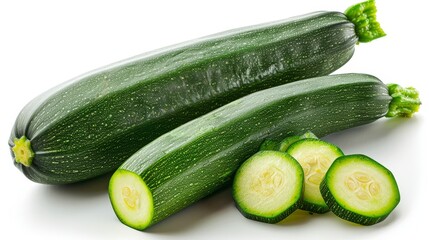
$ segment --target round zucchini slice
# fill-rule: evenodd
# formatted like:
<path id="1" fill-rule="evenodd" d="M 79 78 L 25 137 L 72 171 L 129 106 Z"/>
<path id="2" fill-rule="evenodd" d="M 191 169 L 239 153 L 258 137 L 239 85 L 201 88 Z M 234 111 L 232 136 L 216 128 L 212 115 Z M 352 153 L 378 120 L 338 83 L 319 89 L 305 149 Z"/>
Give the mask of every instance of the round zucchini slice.
<path id="1" fill-rule="evenodd" d="M 339 158 L 332 164 L 320 186 L 322 195 L 332 212 L 339 217 L 352 222 L 363 225 L 372 225 L 383 221 L 394 209 L 400 201 L 400 195 L 397 183 L 392 173 L 386 168 L 374 160 L 364 155 L 348 155 Z"/>
<path id="2" fill-rule="evenodd" d="M 336 146 L 330 143 L 317 139 L 311 138 L 307 138 L 294 143 L 287 149 L 287 153 L 296 159 L 302 167 L 304 171 L 304 190 L 304 194 L 302 204 L 300 209 L 316 213 L 325 213 L 329 211 L 329 209 L 324 200 L 320 192 L 320 184 L 326 173 L 334 160 L 345 154 Z"/>
<path id="3" fill-rule="evenodd" d="M 243 163 L 238 170 L 235 176 L 233 184 L 233 197 L 237 207 L 242 214 L 247 218 L 268 223 L 276 223 L 282 220 L 298 208 L 302 195 L 304 174 L 302 169 L 298 162 L 292 157 L 286 153 L 275 151 L 262 151 L 257 153 Z"/>

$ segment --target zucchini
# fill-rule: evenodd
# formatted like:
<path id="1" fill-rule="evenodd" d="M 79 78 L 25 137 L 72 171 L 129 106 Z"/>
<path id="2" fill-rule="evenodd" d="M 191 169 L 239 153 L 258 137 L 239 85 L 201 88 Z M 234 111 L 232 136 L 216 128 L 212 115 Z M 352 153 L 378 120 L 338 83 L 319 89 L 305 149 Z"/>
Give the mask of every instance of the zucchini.
<path id="1" fill-rule="evenodd" d="M 329 211 L 329 208 L 326 204 L 319 190 L 322 179 L 334 160 L 345 154 L 336 146 L 330 143 L 317 139 L 308 138 L 295 142 L 287 149 L 287 153 L 296 159 L 300 164 L 304 170 L 305 178 L 304 185 L 305 183 L 303 200 L 300 209 L 316 213 L 325 213 Z"/>
<path id="2" fill-rule="evenodd" d="M 12 151 L 15 165 L 30 179 L 38 183 L 62 184 L 75 182 L 95 177 L 114 170 L 136 151 L 159 136 L 195 118 L 252 92 L 302 79 L 329 74 L 343 65 L 352 57 L 355 46 L 361 38 L 355 30 L 368 25 L 364 20 L 369 21 L 373 25 L 377 25 L 374 15 L 375 6 L 372 1 L 364 4 L 364 9 L 372 13 L 349 11 L 345 14 L 337 12 L 318 12 L 280 21 L 238 29 L 213 35 L 145 54 L 107 66 L 80 76 L 45 93 L 30 102 L 18 115 L 9 140 L 10 147 L 14 148 L 21 138 L 25 143 L 25 151 L 30 153 L 26 159 L 19 158 L 16 151 Z M 381 33 L 374 35 L 373 39 L 381 37 L 382 30 L 378 27 L 365 31 Z M 356 24 L 348 19 L 355 19 Z"/>
<path id="3" fill-rule="evenodd" d="M 278 151 L 278 150 L 280 147 L 280 143 L 277 141 L 269 139 L 266 139 L 261 145 L 259 149 L 259 151 L 265 151 L 269 150 Z"/>
<path id="4" fill-rule="evenodd" d="M 308 131 L 301 135 L 291 136 L 284 139 L 280 142 L 279 151 L 286 152 L 286 151 L 289 147 L 289 146 L 298 141 L 304 139 L 318 139 L 318 137 L 316 135 L 309 131 Z"/>
<path id="5" fill-rule="evenodd" d="M 321 137 L 334 132 L 372 122 L 386 115 L 392 98 L 388 93 L 388 87 L 375 77 L 363 74 L 342 74 L 308 79 L 260 91 L 241 98 L 187 123 L 159 137 L 139 150 L 123 163 L 113 175 L 109 184 L 109 194 L 114 211 L 120 220 L 128 226 L 142 230 L 162 220 L 201 199 L 228 185 L 240 165 L 257 151 L 263 140 L 267 138 L 277 139 L 299 134 L 308 130 Z M 121 195 L 125 187 L 130 189 L 136 202 L 142 202 L 133 208 L 124 207 L 127 196 Z M 413 102 L 419 103 L 418 99 L 404 99 L 392 102 L 417 109 Z M 142 217 L 141 212 L 151 213 Z"/>
<path id="6" fill-rule="evenodd" d="M 320 190 L 324 199 L 334 214 L 346 220 L 363 225 L 372 225 L 383 221 L 394 209 L 400 203 L 400 193 L 395 179 L 392 173 L 386 168 L 374 160 L 364 155 L 349 155 L 340 157 L 332 164 L 327 173 L 320 186 Z"/>
<path id="7" fill-rule="evenodd" d="M 303 169 L 297 161 L 287 153 L 275 151 L 262 151 L 257 153 L 243 163 L 237 171 L 233 181 L 233 197 L 237 207 L 242 214 L 247 218 L 258 221 L 269 223 L 276 223 L 282 220 L 293 212 L 298 209 L 302 197 L 304 176 Z"/>
<path id="8" fill-rule="evenodd" d="M 286 152 L 287 148 L 293 143 L 302 139 L 311 138 L 318 139 L 316 135 L 309 131 L 308 131 L 301 135 L 299 135 L 291 136 L 287 137 L 281 141 L 280 142 L 272 139 L 266 139 L 261 145 L 259 149 L 261 151 L 268 150 L 272 150 L 277 151 Z"/>

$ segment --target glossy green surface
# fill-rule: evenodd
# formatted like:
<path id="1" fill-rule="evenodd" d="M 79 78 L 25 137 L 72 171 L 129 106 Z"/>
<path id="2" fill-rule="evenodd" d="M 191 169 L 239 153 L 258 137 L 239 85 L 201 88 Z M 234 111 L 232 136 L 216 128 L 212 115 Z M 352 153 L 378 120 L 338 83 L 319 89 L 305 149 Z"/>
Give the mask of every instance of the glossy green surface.
<path id="1" fill-rule="evenodd" d="M 24 136 L 30 140 L 34 157 L 31 165 L 27 167 L 14 160 L 15 165 L 30 179 L 36 182 L 54 184 L 72 183 L 95 177 L 114 170 L 136 151 L 159 136 L 191 120 L 238 98 L 262 89 L 302 79 L 329 74 L 345 64 L 351 57 L 358 39 L 355 33 L 354 26 L 343 13 L 331 12 L 317 12 L 285 20 L 224 32 L 145 54 L 87 73 L 46 92 L 29 103 L 18 116 L 10 137 L 9 144 L 12 149 L 15 140 Z"/>
<path id="2" fill-rule="evenodd" d="M 161 136 L 142 148 L 118 168 L 139 174 L 152 193 L 154 205 L 153 224 L 158 222 L 229 184 L 239 166 L 252 155 L 257 152 L 263 140 L 267 138 L 279 139 L 309 131 L 320 137 L 339 131 L 371 122 L 384 116 L 387 112 L 391 98 L 385 85 L 375 77 L 363 74 L 345 74 L 315 78 L 299 81 L 265 90 L 246 96 L 187 123 Z"/>

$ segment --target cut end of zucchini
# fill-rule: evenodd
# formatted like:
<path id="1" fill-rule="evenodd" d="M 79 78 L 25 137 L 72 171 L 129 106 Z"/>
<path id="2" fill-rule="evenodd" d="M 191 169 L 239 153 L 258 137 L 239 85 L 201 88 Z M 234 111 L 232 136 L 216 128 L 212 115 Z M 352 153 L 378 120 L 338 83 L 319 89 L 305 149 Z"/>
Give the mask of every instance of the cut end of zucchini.
<path id="1" fill-rule="evenodd" d="M 329 209 L 320 192 L 320 184 L 326 173 L 331 165 L 337 157 L 343 156 L 343 152 L 336 146 L 330 143 L 317 139 L 312 139 L 310 138 L 301 140 L 293 144 L 288 148 L 287 153 L 296 159 L 302 167 L 304 171 L 304 189 L 303 203 L 300 207 L 301 209 L 316 213 L 325 213 L 329 211 Z"/>
<path id="2" fill-rule="evenodd" d="M 396 84 L 387 84 L 388 88 L 389 94 L 392 98 L 392 100 L 389 105 L 389 110 L 385 117 L 412 117 L 412 115 L 418 111 L 421 104 L 418 91 L 412 87 L 404 88 Z"/>
<path id="3" fill-rule="evenodd" d="M 139 230 L 143 230 L 149 226 L 150 226 L 153 218 L 153 208 L 154 210 L 152 194 L 146 184 L 140 176 L 130 171 L 119 169 L 112 176 L 109 185 L 109 195 L 112 206 L 119 220 L 126 225 Z"/>
<path id="4" fill-rule="evenodd" d="M 345 14 L 350 21 L 355 24 L 355 30 L 360 42 L 369 42 L 378 38 L 382 37 L 386 35 L 376 18 L 376 14 L 377 10 L 374 0 L 369 0 L 352 6 L 345 11 Z"/>
<path id="5" fill-rule="evenodd" d="M 270 223 L 275 223 L 280 221 L 297 209 L 302 194 L 303 186 L 303 172 L 298 162 L 289 155 L 285 153 L 274 151 L 263 151 L 257 153 L 247 160 L 239 169 L 236 174 L 233 185 L 233 196 L 237 206 L 241 213 L 247 218 L 254 220 Z"/>
<path id="6" fill-rule="evenodd" d="M 24 136 L 23 136 L 19 139 L 15 138 L 14 141 L 14 146 L 12 147 L 12 151 L 14 155 L 15 161 L 27 167 L 31 166 L 33 158 L 34 158 L 34 153 L 31 147 L 31 142 Z"/>
<path id="7" fill-rule="evenodd" d="M 346 220 L 363 225 L 372 225 L 382 221 L 389 215 L 398 204 L 400 200 L 399 190 L 395 179 L 392 173 L 383 166 L 374 160 L 364 155 L 350 155 L 340 157 L 334 162 L 328 171 L 321 185 L 320 190 L 326 202 L 334 214 Z"/>

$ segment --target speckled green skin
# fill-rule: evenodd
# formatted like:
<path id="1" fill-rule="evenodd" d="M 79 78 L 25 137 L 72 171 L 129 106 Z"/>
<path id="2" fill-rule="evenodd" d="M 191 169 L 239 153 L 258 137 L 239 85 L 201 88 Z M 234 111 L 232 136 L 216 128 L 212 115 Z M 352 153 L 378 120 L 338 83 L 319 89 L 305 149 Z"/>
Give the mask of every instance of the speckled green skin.
<path id="1" fill-rule="evenodd" d="M 153 194 L 154 214 L 151 224 L 156 223 L 202 198 L 229 184 L 241 163 L 257 152 L 260 145 L 265 138 L 280 139 L 290 135 L 296 135 L 309 130 L 319 137 L 335 132 L 368 123 L 382 117 L 387 113 L 391 99 L 386 86 L 375 77 L 362 74 L 344 74 L 308 79 L 260 91 L 239 99 L 185 124 L 161 136 L 141 149 L 129 158 L 120 168 L 140 175 Z"/>
<path id="2" fill-rule="evenodd" d="M 318 12 L 286 20 L 239 29 L 210 36 L 135 57 L 82 75 L 47 92 L 30 102 L 18 116 L 9 141 L 12 148 L 14 139 L 24 136 L 31 141 L 31 145 L 35 154 L 32 165 L 28 167 L 14 161 L 16 166 L 30 179 L 36 182 L 52 184 L 71 183 L 95 177 L 114 170 L 133 153 L 162 134 L 186 122 L 247 94 L 263 89 L 310 77 L 326 75 L 334 71 L 346 63 L 352 57 L 358 38 L 355 33 L 354 24 L 347 20 L 344 14 L 335 12 Z"/>

